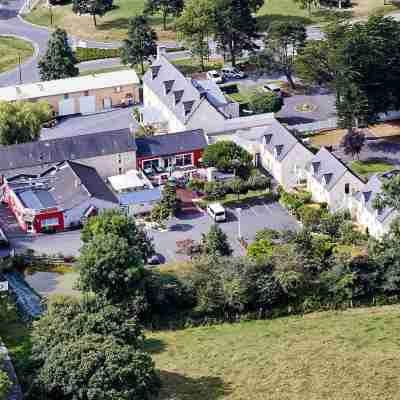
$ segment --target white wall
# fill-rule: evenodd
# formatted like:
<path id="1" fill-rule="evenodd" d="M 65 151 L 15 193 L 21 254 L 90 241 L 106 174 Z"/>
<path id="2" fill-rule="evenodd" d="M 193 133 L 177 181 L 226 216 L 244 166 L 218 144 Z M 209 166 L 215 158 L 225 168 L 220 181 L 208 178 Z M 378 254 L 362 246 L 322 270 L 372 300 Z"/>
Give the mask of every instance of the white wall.
<path id="1" fill-rule="evenodd" d="M 223 130 L 224 128 L 225 117 L 204 99 L 203 100 L 198 107 L 190 117 L 186 125 L 186 129 L 190 130 L 194 129 L 198 129 L 202 128 L 205 133 L 213 132 L 217 132 Z"/>

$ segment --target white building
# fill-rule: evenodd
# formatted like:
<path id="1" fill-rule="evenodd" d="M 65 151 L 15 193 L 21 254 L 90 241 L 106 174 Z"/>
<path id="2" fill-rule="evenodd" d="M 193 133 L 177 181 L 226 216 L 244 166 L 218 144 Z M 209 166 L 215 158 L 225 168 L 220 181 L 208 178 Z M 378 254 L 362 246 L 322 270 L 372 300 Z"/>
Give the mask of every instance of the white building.
<path id="1" fill-rule="evenodd" d="M 380 175 L 373 175 L 367 183 L 363 186 L 361 190 L 357 192 L 353 195 L 349 206 L 352 217 L 356 220 L 359 225 L 372 236 L 376 238 L 380 238 L 385 234 L 389 232 L 391 224 L 399 215 L 397 211 L 392 208 L 386 207 L 382 209 L 375 209 L 373 205 L 374 200 L 379 193 L 381 193 L 382 187 L 382 179 L 389 178 L 395 173 L 399 173 L 399 171 L 393 171 Z"/>
<path id="2" fill-rule="evenodd" d="M 197 81 L 184 77 L 181 72 L 166 59 L 163 55 L 159 55 L 152 65 L 143 77 L 143 92 L 144 106 L 142 110 L 142 123 L 156 126 L 160 131 L 169 132 L 177 132 L 189 130 L 202 129 L 207 132 L 224 131 L 224 120 L 239 117 L 239 109 L 237 103 L 229 103 L 216 85 L 207 81 Z"/>
<path id="3" fill-rule="evenodd" d="M 343 209 L 347 209 L 349 202 L 350 196 L 356 192 L 361 190 L 365 183 L 330 152 L 326 149 L 323 146 L 316 155 L 312 157 L 307 166 L 307 190 L 311 192 L 313 201 L 321 203 L 327 203 L 330 210 L 334 212 Z"/>

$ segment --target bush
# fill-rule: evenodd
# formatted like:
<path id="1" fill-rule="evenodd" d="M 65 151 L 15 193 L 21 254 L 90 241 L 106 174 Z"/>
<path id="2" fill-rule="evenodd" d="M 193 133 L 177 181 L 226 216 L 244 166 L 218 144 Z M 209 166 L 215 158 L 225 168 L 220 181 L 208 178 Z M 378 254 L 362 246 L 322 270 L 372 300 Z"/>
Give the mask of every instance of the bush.
<path id="1" fill-rule="evenodd" d="M 233 84 L 229 84 L 221 86 L 220 87 L 221 91 L 224 93 L 229 95 L 230 94 L 238 93 L 239 92 L 238 85 L 235 83 L 231 83 Z"/>
<path id="2" fill-rule="evenodd" d="M 259 91 L 254 91 L 249 97 L 249 106 L 251 110 L 255 113 L 276 113 L 280 111 L 283 105 L 283 101 L 281 97 L 273 93 L 263 93 Z"/>
<path id="3" fill-rule="evenodd" d="M 249 177 L 246 183 L 249 190 L 264 190 L 268 188 L 271 188 L 271 179 L 268 177 L 264 175 L 260 174 L 256 174 Z"/>
<path id="4" fill-rule="evenodd" d="M 120 57 L 120 49 L 109 49 L 91 48 L 87 48 L 77 47 L 75 53 L 76 59 L 77 57 L 78 62 L 81 62 L 101 59 L 116 58 Z"/>
<path id="5" fill-rule="evenodd" d="M 204 186 L 204 190 L 206 197 L 207 200 L 212 200 L 210 201 L 217 200 L 223 198 L 226 194 L 227 193 L 227 189 L 226 185 L 221 182 L 213 181 L 211 182 L 206 182 Z"/>
<path id="6" fill-rule="evenodd" d="M 308 207 L 303 205 L 297 210 L 297 214 L 305 229 L 306 228 L 312 230 L 316 230 L 320 223 L 321 218 L 324 212 L 321 208 Z"/>
<path id="7" fill-rule="evenodd" d="M 190 190 L 199 192 L 203 192 L 205 187 L 206 182 L 202 180 L 198 179 L 191 179 L 187 185 L 187 188 Z"/>

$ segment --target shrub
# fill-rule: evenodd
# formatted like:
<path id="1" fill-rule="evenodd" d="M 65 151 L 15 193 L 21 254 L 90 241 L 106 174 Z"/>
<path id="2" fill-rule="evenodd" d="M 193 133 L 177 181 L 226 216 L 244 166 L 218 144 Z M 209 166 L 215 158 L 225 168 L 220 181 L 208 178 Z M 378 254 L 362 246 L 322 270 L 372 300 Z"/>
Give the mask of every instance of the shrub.
<path id="1" fill-rule="evenodd" d="M 304 227 L 311 230 L 315 230 L 319 225 L 322 215 L 324 211 L 319 208 L 309 207 L 303 205 L 297 210 L 297 214 Z"/>
<path id="2" fill-rule="evenodd" d="M 194 191 L 203 192 L 205 187 L 206 182 L 202 180 L 198 179 L 194 179 L 190 180 L 187 186 L 188 189 Z"/>
<path id="3" fill-rule="evenodd" d="M 231 83 L 233 84 L 229 84 L 221 86 L 220 87 L 221 91 L 224 93 L 229 95 L 230 94 L 238 93 L 239 92 L 238 85 L 235 83 Z"/>
<path id="4" fill-rule="evenodd" d="M 259 91 L 254 91 L 249 97 L 249 106 L 252 111 L 256 113 L 276 113 L 280 111 L 283 105 L 283 101 L 281 97 L 273 93 L 262 93 Z"/>
<path id="5" fill-rule="evenodd" d="M 206 195 L 207 200 L 211 200 L 211 201 L 223 198 L 226 194 L 227 193 L 227 189 L 226 185 L 220 182 L 214 181 L 212 182 L 206 182 L 204 186 L 204 191 Z"/>
<path id="6" fill-rule="evenodd" d="M 75 55 L 79 63 L 80 62 L 89 61 L 101 59 L 116 58 L 120 57 L 120 49 L 116 48 L 117 49 L 107 49 L 91 48 L 87 48 L 77 47 L 75 51 Z"/>

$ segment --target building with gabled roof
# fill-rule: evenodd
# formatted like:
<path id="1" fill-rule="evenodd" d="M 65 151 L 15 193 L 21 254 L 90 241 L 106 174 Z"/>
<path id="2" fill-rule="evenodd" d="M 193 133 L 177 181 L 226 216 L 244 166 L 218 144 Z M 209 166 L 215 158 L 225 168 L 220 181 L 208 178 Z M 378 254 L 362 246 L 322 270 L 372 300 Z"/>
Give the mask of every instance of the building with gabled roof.
<path id="1" fill-rule="evenodd" d="M 44 232 L 48 230 L 59 231 L 69 228 L 78 226 L 91 216 L 95 215 L 103 210 L 120 206 L 116 196 L 110 190 L 94 168 L 70 161 L 64 161 L 39 174 L 19 174 L 5 178 L 1 187 L 1 197 L 14 214 L 20 226 L 24 231 L 34 233 Z"/>
<path id="2" fill-rule="evenodd" d="M 326 203 L 332 211 L 336 211 L 340 209 L 345 209 L 348 207 L 350 196 L 361 189 L 364 184 L 363 180 L 348 168 L 326 148 L 322 147 L 311 159 L 306 167 L 307 173 L 307 190 L 311 192 L 313 200 L 320 203 Z"/>
<path id="3" fill-rule="evenodd" d="M 394 175 L 400 173 L 400 170 L 394 170 L 386 173 L 373 175 L 365 185 L 360 190 L 353 194 L 349 208 L 352 216 L 360 226 L 372 236 L 376 238 L 380 238 L 389 232 L 392 223 L 400 214 L 394 209 L 390 207 L 385 207 L 382 209 L 376 209 L 374 206 L 374 201 L 378 194 L 382 193 L 382 184 L 384 179 L 389 179 Z"/>
<path id="4" fill-rule="evenodd" d="M 224 111 L 225 105 L 220 109 L 219 105 L 215 102 L 210 101 L 210 88 L 205 88 L 199 83 L 192 82 L 192 79 L 188 79 L 171 63 L 162 55 L 160 53 L 143 78 L 143 91 L 144 107 L 142 111 L 143 124 L 155 124 L 159 127 L 160 131 L 171 132 L 177 132 L 203 128 L 205 132 L 223 130 L 224 123 L 225 119 L 229 118 L 229 113 Z"/>

